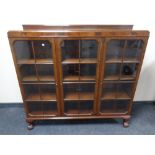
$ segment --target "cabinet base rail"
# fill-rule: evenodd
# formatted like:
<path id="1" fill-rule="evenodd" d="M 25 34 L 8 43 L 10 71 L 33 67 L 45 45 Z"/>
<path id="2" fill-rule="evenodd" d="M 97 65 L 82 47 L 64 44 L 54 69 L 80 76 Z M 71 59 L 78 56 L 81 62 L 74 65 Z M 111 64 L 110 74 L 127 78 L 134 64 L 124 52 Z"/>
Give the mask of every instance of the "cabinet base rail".
<path id="1" fill-rule="evenodd" d="M 38 118 L 40 117 L 34 118 L 35 117 L 26 118 L 26 120 L 28 124 L 28 127 L 27 125 L 28 130 L 32 130 L 34 127 L 34 121 L 41 120 L 65 120 L 69 119 L 67 120 L 71 119 L 75 120 L 80 119 L 78 120 L 83 119 L 107 119 L 105 118 L 110 119 L 114 119 L 119 118 L 123 119 L 123 125 L 124 127 L 128 127 L 129 125 L 129 121 L 131 117 L 131 115 L 115 115 L 113 116 L 109 115 L 99 116 L 95 115 L 97 116 L 69 116 L 53 117 L 42 117 Z"/>

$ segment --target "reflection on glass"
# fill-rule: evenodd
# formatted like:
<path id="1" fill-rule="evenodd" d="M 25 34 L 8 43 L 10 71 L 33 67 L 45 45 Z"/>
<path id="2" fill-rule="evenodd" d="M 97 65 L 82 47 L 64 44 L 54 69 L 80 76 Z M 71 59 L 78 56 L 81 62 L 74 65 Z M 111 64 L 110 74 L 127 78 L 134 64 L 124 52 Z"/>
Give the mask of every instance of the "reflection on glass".
<path id="1" fill-rule="evenodd" d="M 104 76 L 104 80 L 119 80 L 120 70 L 121 65 L 119 64 L 106 64 L 105 69 Z"/>
<path id="2" fill-rule="evenodd" d="M 111 100 L 107 100 L 109 101 L 102 101 L 100 105 L 100 112 L 102 113 L 106 113 L 104 114 L 109 113 L 126 113 L 128 112 L 128 108 L 129 102 L 128 100 L 115 100 L 117 101 Z"/>
<path id="3" fill-rule="evenodd" d="M 21 78 L 23 82 L 30 82 L 37 81 L 37 77 L 36 72 L 35 65 L 31 64 L 25 64 L 27 65 L 23 64 L 21 65 L 19 65 L 19 67 Z"/>
<path id="4" fill-rule="evenodd" d="M 122 53 L 125 43 L 125 41 L 123 40 L 112 40 L 108 42 L 108 45 L 106 55 L 106 61 L 113 61 L 120 62 L 122 57 Z"/>
<path id="5" fill-rule="evenodd" d="M 36 117 L 39 116 L 37 117 L 42 116 L 44 115 L 43 110 L 43 103 L 41 102 L 27 102 L 28 114 L 30 116 Z"/>
<path id="6" fill-rule="evenodd" d="M 17 40 L 19 41 L 15 41 L 14 46 L 15 50 L 15 54 L 17 61 L 17 63 L 22 64 L 31 64 L 37 62 L 37 63 L 50 62 L 52 61 L 52 49 L 51 45 L 49 41 L 41 40 Z"/>
<path id="7" fill-rule="evenodd" d="M 89 115 L 93 113 L 93 101 L 65 101 L 64 106 L 64 110 L 65 114 L 72 115 Z"/>
<path id="8" fill-rule="evenodd" d="M 20 41 L 15 41 L 14 45 L 15 51 L 15 55 L 18 63 L 24 61 L 24 62 L 28 60 L 30 61 L 34 61 L 34 57 L 32 47 L 31 41 L 26 41 L 18 40 Z"/>
<path id="9" fill-rule="evenodd" d="M 43 108 L 44 110 L 44 114 L 45 118 L 47 116 L 53 116 L 58 114 L 57 105 L 57 103 L 55 102 L 44 102 Z"/>
<path id="10" fill-rule="evenodd" d="M 111 83 L 105 83 L 103 84 L 102 95 L 102 99 L 106 100 L 111 99 L 130 99 L 131 97 L 133 83 L 115 83 L 109 82 Z"/>
<path id="11" fill-rule="evenodd" d="M 68 61 L 69 63 L 72 59 L 73 62 L 71 63 L 76 63 L 78 62 L 77 59 L 80 61 L 80 59 L 87 59 L 91 58 L 95 59 L 97 58 L 98 44 L 96 40 L 64 40 L 61 44 L 61 50 L 62 60 L 64 63 Z"/>
<path id="12" fill-rule="evenodd" d="M 39 79 L 39 81 L 54 81 L 54 66 L 51 64 L 41 64 L 43 65 L 37 64 L 36 66 Z"/>

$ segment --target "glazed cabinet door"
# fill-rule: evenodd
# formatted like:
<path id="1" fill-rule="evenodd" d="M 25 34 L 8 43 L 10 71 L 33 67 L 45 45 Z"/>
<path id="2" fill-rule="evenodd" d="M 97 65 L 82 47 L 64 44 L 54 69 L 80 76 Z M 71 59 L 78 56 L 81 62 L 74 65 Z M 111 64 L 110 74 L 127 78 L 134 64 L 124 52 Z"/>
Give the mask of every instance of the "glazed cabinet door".
<path id="1" fill-rule="evenodd" d="M 14 38 L 9 41 L 11 42 L 10 43 L 12 48 L 12 52 L 15 64 L 19 82 L 24 102 L 25 102 L 26 112 L 28 117 L 47 117 L 59 115 L 60 111 L 59 103 L 58 98 L 58 93 L 57 82 L 55 64 L 55 53 L 54 42 L 52 39 L 48 38 L 23 39 L 18 39 Z"/>
<path id="2" fill-rule="evenodd" d="M 58 59 L 60 60 L 59 66 L 60 70 L 60 78 L 62 97 L 62 111 L 63 115 L 92 115 L 97 112 L 96 111 L 96 101 L 98 81 L 98 76 L 99 62 L 101 42 L 100 40 L 95 39 L 69 38 L 65 39 L 59 39 L 57 42 L 57 47 L 59 47 Z"/>
<path id="3" fill-rule="evenodd" d="M 129 38 L 125 37 L 127 38 L 109 38 L 105 40 L 104 44 L 105 46 L 102 57 L 103 57 L 103 61 L 101 64 L 101 71 L 100 92 L 99 113 L 103 115 L 111 114 L 128 114 L 134 96 L 135 88 L 139 74 L 144 53 L 144 42 L 143 38 Z"/>

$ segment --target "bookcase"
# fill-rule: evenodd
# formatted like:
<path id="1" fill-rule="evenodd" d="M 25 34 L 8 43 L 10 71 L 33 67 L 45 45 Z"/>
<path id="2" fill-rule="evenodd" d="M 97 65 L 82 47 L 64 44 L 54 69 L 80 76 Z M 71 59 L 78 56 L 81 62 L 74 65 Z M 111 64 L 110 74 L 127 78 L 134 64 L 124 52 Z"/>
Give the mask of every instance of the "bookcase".
<path id="1" fill-rule="evenodd" d="M 133 25 L 83 25 L 61 26 L 28 25 L 27 25 L 23 25 L 23 31 L 9 31 L 8 36 L 14 62 L 25 109 L 26 119 L 28 123 L 28 129 L 33 129 L 34 121 L 38 120 L 65 119 L 83 119 L 122 118 L 124 127 L 128 127 L 135 92 L 140 72 L 149 35 L 149 31 L 139 30 L 132 30 Z"/>

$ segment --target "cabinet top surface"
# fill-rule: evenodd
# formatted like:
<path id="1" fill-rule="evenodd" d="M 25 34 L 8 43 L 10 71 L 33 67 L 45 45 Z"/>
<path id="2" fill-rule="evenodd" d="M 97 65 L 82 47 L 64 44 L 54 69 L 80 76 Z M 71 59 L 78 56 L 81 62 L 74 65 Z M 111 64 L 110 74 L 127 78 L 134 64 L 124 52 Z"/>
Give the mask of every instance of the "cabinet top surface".
<path id="1" fill-rule="evenodd" d="M 35 25 L 23 25 L 23 30 L 17 31 L 9 31 L 8 33 L 8 37 L 11 38 L 18 37 L 16 38 L 33 37 L 111 37 L 115 36 L 118 37 L 135 36 L 140 37 L 149 36 L 149 31 L 141 30 L 132 30 L 133 26 L 134 25 L 79 25 L 61 26 Z"/>

